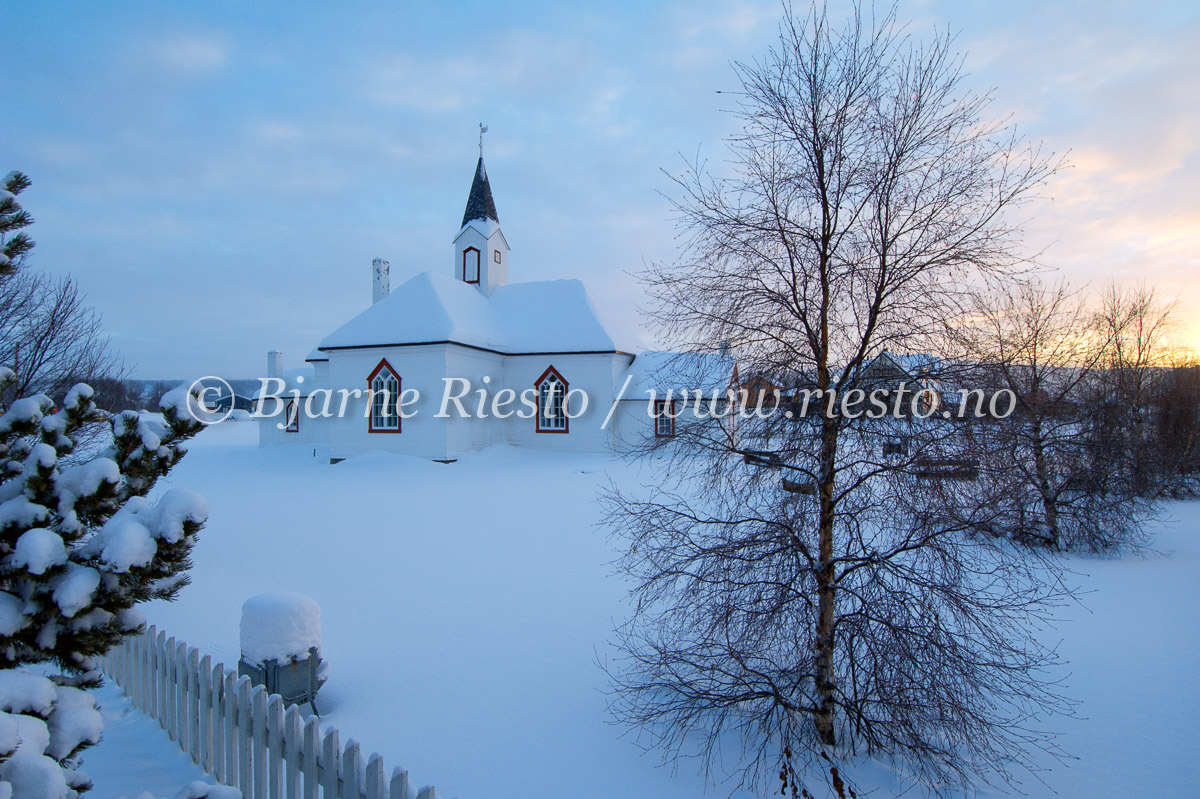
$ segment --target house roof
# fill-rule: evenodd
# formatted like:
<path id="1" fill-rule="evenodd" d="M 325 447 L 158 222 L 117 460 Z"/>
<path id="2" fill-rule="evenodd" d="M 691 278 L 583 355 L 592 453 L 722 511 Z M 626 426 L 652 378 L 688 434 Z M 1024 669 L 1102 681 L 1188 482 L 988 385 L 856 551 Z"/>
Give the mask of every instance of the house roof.
<path id="1" fill-rule="evenodd" d="M 604 314 L 582 282 L 574 279 L 518 283 L 499 286 L 487 298 L 474 286 L 438 273 L 427 272 L 418 274 L 326 337 L 317 348 L 321 351 L 356 348 L 451 342 L 505 354 L 593 352 L 640 352 L 642 348 L 635 332 Z"/>
<path id="2" fill-rule="evenodd" d="M 731 386 L 735 362 L 732 356 L 709 353 L 679 353 L 656 351 L 644 351 L 637 355 L 625 374 L 632 378 L 623 397 L 630 400 L 645 400 L 652 389 L 659 398 L 667 391 L 700 390 L 708 397 L 714 392 L 724 392 Z M 623 376 L 617 386 L 625 382 Z"/>
<path id="3" fill-rule="evenodd" d="M 498 223 L 498 216 L 482 156 L 480 156 L 471 187 L 461 226 L 465 227 L 471 220 L 491 220 Z"/>

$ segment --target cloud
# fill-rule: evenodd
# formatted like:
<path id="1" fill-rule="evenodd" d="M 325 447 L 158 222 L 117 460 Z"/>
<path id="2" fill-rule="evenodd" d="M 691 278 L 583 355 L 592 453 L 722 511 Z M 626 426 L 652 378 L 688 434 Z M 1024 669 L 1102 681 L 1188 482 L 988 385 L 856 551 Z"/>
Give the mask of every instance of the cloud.
<path id="1" fill-rule="evenodd" d="M 229 49 L 222 37 L 199 34 L 170 37 L 154 47 L 155 58 L 164 67 L 183 72 L 210 72 L 223 67 L 228 61 Z"/>
<path id="2" fill-rule="evenodd" d="M 500 30 L 479 46 L 470 48 L 469 52 L 443 56 L 405 52 L 388 54 L 367 65 L 363 82 L 366 98 L 381 105 L 400 107 L 417 112 L 443 114 L 474 106 L 503 97 L 506 101 L 532 97 L 560 96 L 569 93 L 578 83 L 589 79 L 596 54 L 594 45 L 586 40 L 525 29 Z"/>
<path id="3" fill-rule="evenodd" d="M 302 356 L 325 330 L 367 302 L 371 256 L 391 256 L 394 276 L 448 267 L 445 244 L 458 222 L 474 162 L 477 121 L 493 126 L 484 143 L 500 210 L 514 248 L 513 280 L 581 276 L 610 301 L 633 308 L 641 293 L 622 273 L 650 259 L 670 260 L 675 250 L 670 209 L 655 190 L 672 191 L 658 168 L 678 169 L 680 151 L 722 162 L 720 138 L 737 128 L 730 95 L 713 94 L 737 85 L 728 63 L 760 55 L 775 39 L 779 0 L 674 0 L 673 4 L 578 9 L 512 6 L 501 11 L 375 3 L 371 12 L 300 15 L 272 6 L 273 29 L 263 29 L 267 15 L 232 14 L 217 3 L 182 11 L 173 6 L 150 19 L 134 10 L 97 12 L 83 49 L 52 13 L 40 11 L 43 27 L 21 45 L 31 54 L 14 62 L 13 101 L 27 119 L 0 132 L 0 143 L 35 179 L 40 263 L 75 271 L 114 329 L 127 331 L 126 354 L 151 377 L 213 366 L 248 372 L 269 346 Z M 1143 276 L 1185 296 L 1200 335 L 1200 288 L 1187 289 L 1200 271 L 1200 153 L 1194 131 L 1200 130 L 1199 9 L 1167 20 L 1161 5 L 1060 3 L 964 4 L 947 0 L 905 0 L 900 15 L 922 14 L 908 29 L 921 36 L 939 25 L 964 30 L 958 44 L 970 51 L 971 86 L 998 89 L 994 113 L 1011 110 L 1023 129 L 1075 163 L 1047 188 L 1054 201 L 1031 207 L 1030 249 L 1054 242 L 1043 260 L 1079 282 Z M 205 274 L 213 285 L 194 290 L 181 274 Z M 134 281 L 148 297 L 132 306 L 124 294 Z"/>
<path id="4" fill-rule="evenodd" d="M 964 19 L 952 6 L 942 9 L 947 21 L 971 26 L 963 35 L 973 87 L 996 86 L 997 107 L 1011 108 L 1025 133 L 1066 156 L 1071 166 L 1053 179 L 1047 188 L 1054 201 L 1037 206 L 1027 230 L 1031 251 L 1046 248 L 1041 260 L 1077 283 L 1101 284 L 1110 279 L 1145 279 L 1159 284 L 1165 295 L 1180 295 L 1183 327 L 1200 339 L 1200 223 L 1200 142 L 1194 132 L 1200 128 L 1200 52 L 1193 44 L 1200 39 L 1200 18 L 1171 18 L 1170 8 L 1110 7 L 1093 19 L 1076 7 L 1016 6 L 993 18 Z"/>

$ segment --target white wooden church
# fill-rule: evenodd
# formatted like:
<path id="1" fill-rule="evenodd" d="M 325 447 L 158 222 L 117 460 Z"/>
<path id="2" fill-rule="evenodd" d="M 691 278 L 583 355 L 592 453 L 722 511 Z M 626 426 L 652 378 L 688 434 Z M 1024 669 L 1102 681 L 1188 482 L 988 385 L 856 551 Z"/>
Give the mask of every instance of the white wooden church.
<path id="1" fill-rule="evenodd" d="M 445 461 L 497 444 L 562 451 L 619 451 L 644 442 L 647 437 L 671 437 L 675 429 L 669 411 L 679 412 L 678 405 L 654 407 L 649 391 L 665 396 L 664 373 L 680 373 L 676 355 L 644 351 L 636 334 L 604 313 L 582 282 L 574 279 L 510 283 L 510 246 L 501 228 L 482 154 L 477 164 L 460 228 L 454 237 L 452 258 L 444 268 L 421 273 L 390 291 L 388 261 L 373 261 L 373 304 L 324 338 L 307 358 L 305 368 L 284 370 L 279 352 L 268 353 L 268 376 L 284 380 L 285 412 L 260 424 L 260 444 L 298 443 L 327 445 L 332 462 L 376 448 Z M 726 389 L 735 369 L 730 357 L 687 356 L 703 363 L 680 388 Z M 305 413 L 305 402 L 341 390 L 363 389 L 363 397 L 350 399 L 346 412 L 323 415 Z M 478 414 L 478 389 L 517 400 L 497 407 L 504 416 Z M 471 390 L 460 400 L 471 416 L 458 413 L 455 404 L 440 416 L 449 378 L 456 378 L 452 394 L 469 384 Z M 618 393 L 623 397 L 605 425 Z M 308 407 L 319 412 L 323 402 L 308 402 Z M 692 385 L 701 372 L 704 385 Z"/>

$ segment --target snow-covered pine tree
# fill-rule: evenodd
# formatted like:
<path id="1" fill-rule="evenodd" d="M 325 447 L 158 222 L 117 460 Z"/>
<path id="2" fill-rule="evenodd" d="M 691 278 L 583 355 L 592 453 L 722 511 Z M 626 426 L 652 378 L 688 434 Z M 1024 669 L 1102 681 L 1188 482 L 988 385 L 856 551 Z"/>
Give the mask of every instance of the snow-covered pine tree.
<path id="1" fill-rule="evenodd" d="M 58 410 L 44 394 L 16 400 L 0 414 L 0 799 L 7 795 L 68 799 L 89 787 L 87 777 L 77 770 L 80 750 L 99 740 L 100 720 L 90 696 L 81 690 L 99 683 L 94 658 L 144 627 L 144 619 L 134 606 L 149 599 L 172 599 L 186 582 L 190 551 L 208 513 L 204 499 L 191 492 L 172 488 L 151 505 L 144 497 L 184 454 L 183 443 L 203 427 L 188 410 L 189 396 L 183 387 L 162 397 L 163 422 L 131 411 L 112 415 L 97 409 L 88 385 L 73 387 Z M 84 457 L 75 451 L 78 437 L 86 425 L 111 424 L 111 444 L 96 456 Z M 35 663 L 56 674 L 51 679 L 19 669 Z M 14 375 L 0 367 L 0 387 Z"/>
<path id="2" fill-rule="evenodd" d="M 19 171 L 13 171 L 6 176 L 0 189 L 0 276 L 8 275 L 15 271 L 25 256 L 35 244 L 22 229 L 33 223 L 33 219 L 21 206 L 16 197 L 31 184 L 29 178 Z"/>

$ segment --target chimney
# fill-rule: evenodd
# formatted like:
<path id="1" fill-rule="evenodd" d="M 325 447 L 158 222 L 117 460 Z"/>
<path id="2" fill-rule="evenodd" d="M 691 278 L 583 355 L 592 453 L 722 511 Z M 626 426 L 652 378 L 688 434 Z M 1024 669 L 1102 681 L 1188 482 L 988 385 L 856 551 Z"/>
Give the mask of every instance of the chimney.
<path id="1" fill-rule="evenodd" d="M 282 353 L 276 350 L 270 350 L 267 355 L 267 377 L 282 377 L 283 370 Z"/>
<path id="2" fill-rule="evenodd" d="M 372 263 L 373 267 L 373 305 L 389 294 L 390 290 L 389 267 L 389 262 L 381 258 L 375 258 Z"/>
<path id="3" fill-rule="evenodd" d="M 730 353 L 730 343 L 728 340 L 724 340 L 719 343 L 718 353 L 722 357 L 729 357 Z"/>

